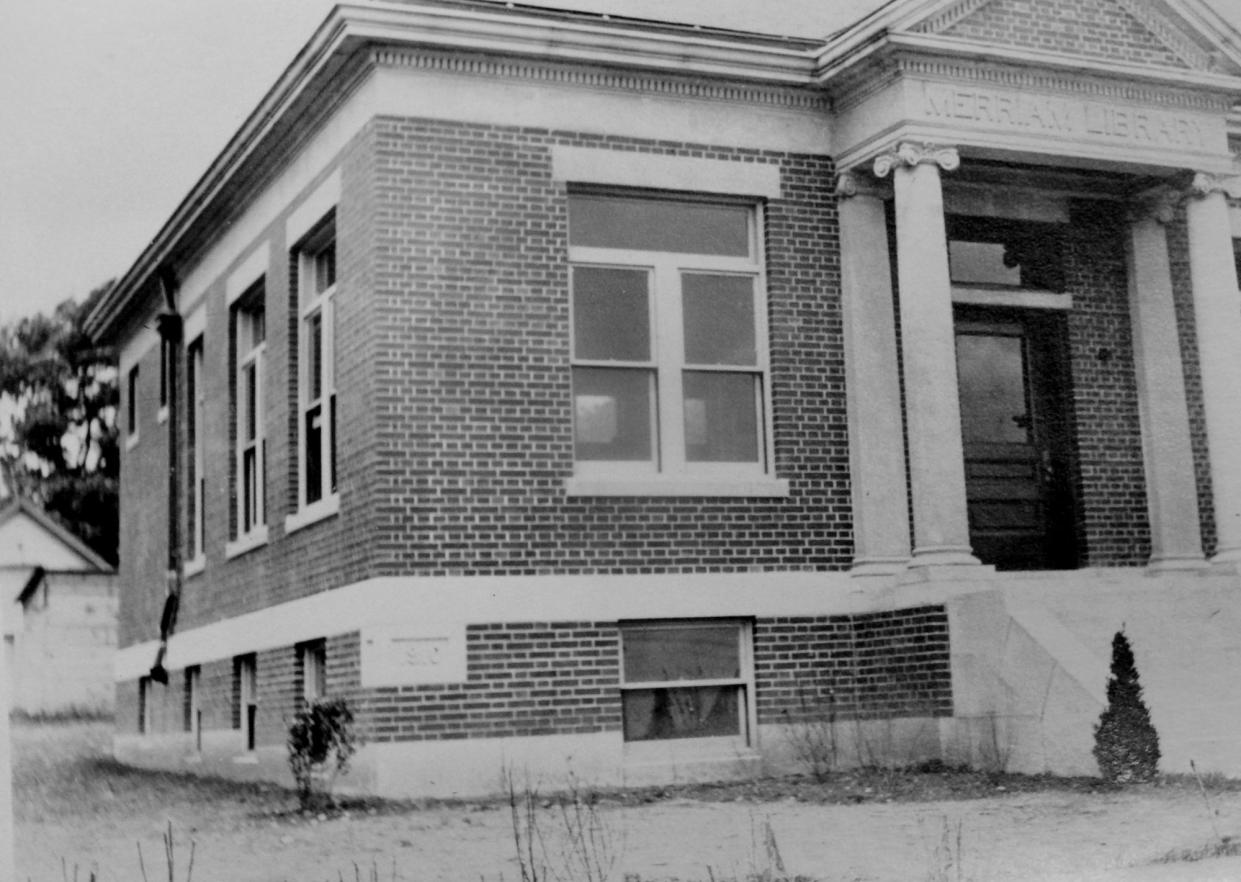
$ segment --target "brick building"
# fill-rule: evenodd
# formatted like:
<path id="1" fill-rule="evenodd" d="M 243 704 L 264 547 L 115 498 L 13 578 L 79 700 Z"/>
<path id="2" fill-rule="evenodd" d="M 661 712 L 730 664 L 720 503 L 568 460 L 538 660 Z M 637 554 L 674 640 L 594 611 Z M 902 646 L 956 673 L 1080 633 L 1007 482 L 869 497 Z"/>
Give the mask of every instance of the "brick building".
<path id="1" fill-rule="evenodd" d="M 88 323 L 95 336 L 120 344 L 125 440 L 117 753 L 136 762 L 282 776 L 286 722 L 300 704 L 324 693 L 348 696 L 368 739 L 349 781 L 379 793 L 453 794 L 495 790 L 504 764 L 630 783 L 787 767 L 816 726 L 832 723 L 840 763 L 936 759 L 1090 773 L 1091 725 L 1101 710 L 1111 635 L 1123 624 L 1133 640 L 1169 768 L 1187 759 L 1233 774 L 1241 690 L 1224 674 L 1237 661 L 1241 548 L 1241 303 L 1235 261 L 1241 230 L 1241 41 L 1226 24 L 1196 0 L 896 0 L 854 20 L 780 23 L 789 36 L 567 12 L 482 0 L 416 0 L 337 7 Z M 180 585 L 179 617 L 164 658 L 170 682 L 151 681 L 168 585 Z M 177 555 L 169 548 L 169 424 L 177 425 Z M 153 327 L 170 303 L 184 323 L 180 343 L 161 344 Z"/>

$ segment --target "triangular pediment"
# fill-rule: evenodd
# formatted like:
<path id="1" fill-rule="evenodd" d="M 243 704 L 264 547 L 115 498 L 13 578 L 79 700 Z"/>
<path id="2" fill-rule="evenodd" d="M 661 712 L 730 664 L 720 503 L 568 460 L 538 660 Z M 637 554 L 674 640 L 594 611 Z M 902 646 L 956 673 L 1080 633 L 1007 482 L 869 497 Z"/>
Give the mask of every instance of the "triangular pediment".
<path id="1" fill-rule="evenodd" d="M 1186 32 L 1168 13 L 1164 4 L 1150 0 L 959 0 L 942 6 L 909 28 L 916 33 L 925 33 L 988 44 L 1069 55 L 1122 64 L 1131 64 L 1197 71 L 1211 70 L 1216 60 L 1202 38 Z"/>

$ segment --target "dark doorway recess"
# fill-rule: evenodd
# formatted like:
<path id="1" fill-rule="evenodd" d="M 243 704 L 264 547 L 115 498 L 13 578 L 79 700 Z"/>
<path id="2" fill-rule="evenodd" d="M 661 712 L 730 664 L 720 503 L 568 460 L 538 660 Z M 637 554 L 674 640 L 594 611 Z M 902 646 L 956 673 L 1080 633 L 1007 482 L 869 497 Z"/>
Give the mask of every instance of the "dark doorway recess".
<path id="1" fill-rule="evenodd" d="M 1070 389 L 1064 316 L 1051 311 L 957 307 L 955 328 L 970 535 L 973 550 L 982 562 L 1004 570 L 1072 569 L 1078 565 L 1077 525 Z"/>

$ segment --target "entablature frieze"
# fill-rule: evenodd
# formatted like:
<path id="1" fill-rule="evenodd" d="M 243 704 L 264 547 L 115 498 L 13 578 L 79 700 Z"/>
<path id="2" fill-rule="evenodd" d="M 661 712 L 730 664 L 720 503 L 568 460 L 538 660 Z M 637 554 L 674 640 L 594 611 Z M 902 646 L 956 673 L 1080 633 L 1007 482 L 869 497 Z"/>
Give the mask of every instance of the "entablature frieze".
<path id="1" fill-rule="evenodd" d="M 413 69 L 472 77 L 535 81 L 546 84 L 612 91 L 622 91 L 679 98 L 752 104 L 826 113 L 831 109 L 829 97 L 820 91 L 807 88 L 734 82 L 718 82 L 655 72 L 624 71 L 564 62 L 545 62 L 412 48 L 385 47 L 372 50 L 371 61 L 378 66 Z"/>

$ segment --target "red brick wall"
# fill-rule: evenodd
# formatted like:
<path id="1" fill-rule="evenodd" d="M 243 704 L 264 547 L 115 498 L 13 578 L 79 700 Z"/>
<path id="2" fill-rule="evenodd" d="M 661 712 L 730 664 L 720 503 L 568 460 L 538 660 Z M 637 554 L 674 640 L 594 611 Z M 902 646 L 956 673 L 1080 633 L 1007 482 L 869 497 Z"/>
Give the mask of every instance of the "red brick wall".
<path id="1" fill-rule="evenodd" d="M 466 629 L 467 683 L 379 688 L 360 692 L 360 706 L 366 719 L 368 738 L 373 741 L 399 741 L 564 734 L 620 730 L 619 635 L 616 625 L 584 622 L 473 624 Z"/>
<path id="2" fill-rule="evenodd" d="M 375 125 L 379 183 L 374 336 L 379 343 L 376 403 L 382 427 L 377 453 L 384 482 L 374 500 L 378 566 L 384 574 L 570 573 L 844 568 L 852 559 L 839 301 L 839 264 L 831 162 L 821 158 L 407 119 L 379 119 Z M 765 209 L 776 473 L 791 482 L 789 499 L 669 498 L 567 498 L 562 484 L 573 472 L 565 183 L 550 180 L 550 151 L 553 143 L 779 165 L 784 195 Z"/>
<path id="3" fill-rule="evenodd" d="M 118 618 L 118 645 L 122 647 L 142 640 L 157 638 L 165 591 L 167 560 L 168 487 L 167 424 L 158 422 L 160 371 L 160 349 L 157 343 L 140 359 L 137 391 L 138 441 L 132 448 L 127 447 L 124 416 L 128 411 L 128 377 L 121 377 L 121 449 L 119 555 L 120 592 Z"/>
<path id="4" fill-rule="evenodd" d="M 1082 566 L 1143 565 L 1150 554 L 1150 536 L 1128 302 L 1124 222 L 1113 206 L 1075 204 L 1066 238 L 1066 290 L 1073 296 L 1073 307 L 1068 316 L 1073 403 L 1079 468 L 1077 492 L 1079 500 Z"/>
<path id="5" fill-rule="evenodd" d="M 834 713 L 843 719 L 901 715 L 948 716 L 953 713 L 947 613 L 941 606 L 860 615 L 760 618 L 753 627 L 758 723 L 771 724 L 822 719 L 825 713 Z"/>
<path id="6" fill-rule="evenodd" d="M 206 570 L 185 580 L 178 626 L 183 630 L 368 577 L 371 570 L 371 499 L 374 484 L 381 480 L 373 453 L 377 420 L 373 399 L 374 341 L 366 330 L 371 327 L 372 181 L 373 148 L 367 128 L 341 153 L 342 198 L 337 210 L 338 260 L 338 348 L 351 357 L 341 359 L 337 379 L 340 456 L 341 513 L 286 537 L 283 519 L 294 511 L 296 466 L 290 435 L 296 427 L 296 308 L 284 234 L 285 218 L 300 203 L 300 197 L 260 235 L 258 242 L 271 241 L 273 259 L 265 277 L 267 336 L 267 545 L 230 560 L 224 550 L 235 528 L 235 499 L 232 439 L 236 423 L 231 394 L 230 317 L 223 286 L 231 266 L 204 291 L 183 292 L 191 303 L 201 292 L 206 310 L 204 358 L 206 488 L 204 493 Z M 164 597 L 167 548 L 167 424 L 155 424 L 160 358 L 156 347 L 142 360 L 140 370 L 140 442 L 123 456 L 121 576 L 120 647 L 156 638 Z M 181 365 L 181 403 L 185 404 L 184 369 Z M 330 168 L 302 194 L 313 191 Z"/>
<path id="7" fill-rule="evenodd" d="M 987 43 L 1068 53 L 1142 64 L 1154 64 L 1182 68 L 1187 66 L 1138 22 L 1116 4 L 1107 0 L 1073 0 L 1072 4 L 1059 0 L 993 0 L 946 31 L 945 35 L 975 40 Z"/>

